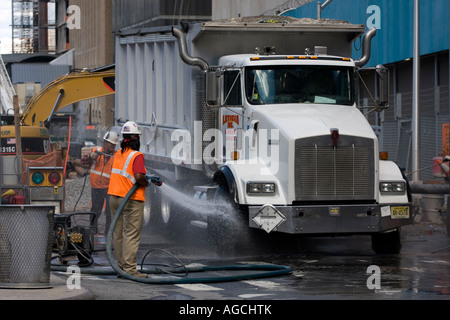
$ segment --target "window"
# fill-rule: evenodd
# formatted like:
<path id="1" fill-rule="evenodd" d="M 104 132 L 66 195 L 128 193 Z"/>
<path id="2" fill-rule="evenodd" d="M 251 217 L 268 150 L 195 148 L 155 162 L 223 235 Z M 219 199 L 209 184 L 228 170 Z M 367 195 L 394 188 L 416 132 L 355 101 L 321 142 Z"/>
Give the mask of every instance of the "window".
<path id="1" fill-rule="evenodd" d="M 264 67 L 254 67 L 246 69 L 246 97 L 250 104 L 275 104 L 298 103 L 326 104 L 347 105 L 353 105 L 354 101 L 353 86 L 353 69 L 349 67 L 329 66 L 266 66 Z"/>
<path id="2" fill-rule="evenodd" d="M 223 105 L 236 106 L 242 106 L 241 85 L 241 79 L 239 70 L 232 70 L 230 71 L 225 71 L 223 77 L 224 86 L 223 101 Z"/>

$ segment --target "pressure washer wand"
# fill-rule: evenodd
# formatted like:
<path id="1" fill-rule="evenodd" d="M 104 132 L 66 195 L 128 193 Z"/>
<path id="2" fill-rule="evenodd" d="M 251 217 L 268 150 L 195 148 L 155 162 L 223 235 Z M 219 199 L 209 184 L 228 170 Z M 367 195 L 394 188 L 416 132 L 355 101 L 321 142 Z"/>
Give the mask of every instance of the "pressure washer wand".
<path id="1" fill-rule="evenodd" d="M 160 177 L 153 175 L 146 175 L 147 180 L 154 184 L 158 186 L 161 186 L 162 185 L 162 181 Z"/>
<path id="2" fill-rule="evenodd" d="M 103 155 L 107 157 L 115 157 L 111 154 L 108 154 L 97 150 L 95 151 L 94 152 L 99 155 Z"/>

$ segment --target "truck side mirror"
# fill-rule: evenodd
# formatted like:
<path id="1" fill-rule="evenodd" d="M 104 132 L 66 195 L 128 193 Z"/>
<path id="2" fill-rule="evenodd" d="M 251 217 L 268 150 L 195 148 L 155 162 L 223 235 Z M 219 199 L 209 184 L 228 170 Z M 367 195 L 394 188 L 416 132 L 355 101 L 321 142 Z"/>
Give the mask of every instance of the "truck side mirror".
<path id="1" fill-rule="evenodd" d="M 389 69 L 381 65 L 377 65 L 376 68 L 376 76 L 378 84 L 378 97 L 379 97 L 377 102 L 378 108 L 382 108 L 385 109 L 389 107 Z"/>
<path id="2" fill-rule="evenodd" d="M 220 73 L 215 70 L 208 70 L 206 73 L 206 102 L 208 106 L 219 106 L 220 104 L 219 86 L 220 80 Z"/>

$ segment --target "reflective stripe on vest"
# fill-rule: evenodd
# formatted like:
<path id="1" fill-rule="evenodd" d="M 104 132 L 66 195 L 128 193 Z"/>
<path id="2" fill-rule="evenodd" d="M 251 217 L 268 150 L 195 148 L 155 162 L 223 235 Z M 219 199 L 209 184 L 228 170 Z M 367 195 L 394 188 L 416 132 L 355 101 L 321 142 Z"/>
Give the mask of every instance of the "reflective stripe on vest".
<path id="1" fill-rule="evenodd" d="M 108 194 L 115 196 L 121 197 L 125 197 L 128 191 L 136 184 L 136 180 L 134 176 L 133 169 L 134 159 L 142 154 L 141 152 L 133 150 L 128 150 L 122 154 L 122 150 L 120 150 L 115 153 L 115 156 L 113 166 L 111 173 L 111 177 L 109 186 L 108 190 Z M 131 197 L 132 200 L 145 201 L 145 186 L 140 185 Z"/>
<path id="2" fill-rule="evenodd" d="M 111 175 L 104 172 L 100 172 L 96 170 L 92 169 L 91 168 L 90 173 L 98 175 L 102 177 L 110 178 L 111 176 Z"/>
<path id="3" fill-rule="evenodd" d="M 129 165 L 131 160 L 133 157 L 137 152 L 138 151 L 132 151 L 128 156 L 125 162 L 123 169 L 117 169 L 113 168 L 112 171 L 112 173 L 118 174 L 128 179 L 134 184 L 136 183 L 134 176 L 130 175 L 127 171 Z"/>
<path id="4" fill-rule="evenodd" d="M 111 176 L 110 174 L 112 167 L 113 159 L 109 159 L 106 163 L 106 155 L 99 155 L 98 160 L 94 161 L 90 169 L 91 179 L 91 186 L 94 188 L 102 188 L 100 189 L 108 188 L 109 184 L 109 180 Z M 103 152 L 103 148 L 96 148 L 92 151 L 98 151 Z M 114 156 L 114 153 L 111 155 Z"/>

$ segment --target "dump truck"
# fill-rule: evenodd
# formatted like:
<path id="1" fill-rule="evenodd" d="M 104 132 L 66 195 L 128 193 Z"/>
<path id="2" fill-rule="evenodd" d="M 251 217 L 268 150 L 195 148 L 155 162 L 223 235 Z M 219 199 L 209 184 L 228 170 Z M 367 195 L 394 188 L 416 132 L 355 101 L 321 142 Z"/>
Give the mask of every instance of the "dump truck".
<path id="1" fill-rule="evenodd" d="M 366 26 L 338 20 L 278 17 L 247 17 L 195 23 L 182 23 L 178 26 L 118 30 L 116 34 L 116 79 L 115 116 L 118 124 L 134 119 L 142 128 L 141 150 L 144 154 L 147 166 L 158 173 L 170 186 L 196 199 L 210 200 L 211 210 L 206 213 L 189 213 L 173 200 L 177 195 L 163 194 L 153 188 L 148 191 L 150 199 L 147 210 L 152 221 L 168 227 L 172 223 L 194 223 L 206 227 L 211 240 L 219 250 L 244 244 L 243 235 L 285 234 L 291 236 L 353 235 L 360 234 L 371 236 L 373 250 L 378 253 L 399 253 L 401 246 L 400 227 L 412 223 L 411 197 L 406 178 L 397 165 L 380 152 L 378 139 L 372 127 L 356 104 L 359 88 L 367 88 L 376 111 L 388 108 L 389 86 L 389 70 L 382 66 L 370 68 L 376 80 L 372 89 L 368 89 L 361 72 L 370 58 L 371 42 L 377 30 L 366 30 Z M 360 59 L 352 59 L 352 44 L 358 38 L 363 45 Z"/>

